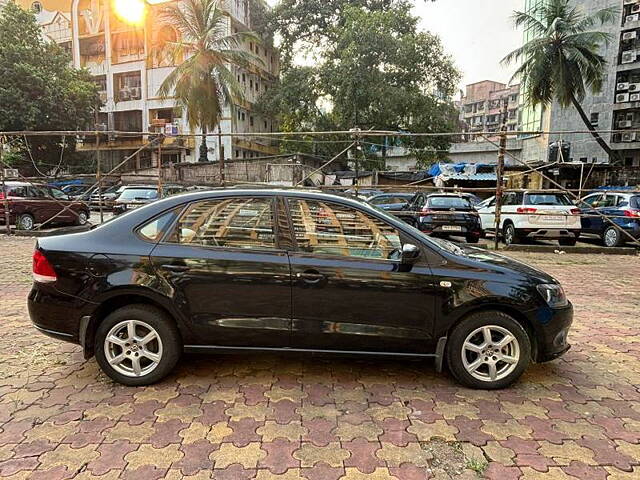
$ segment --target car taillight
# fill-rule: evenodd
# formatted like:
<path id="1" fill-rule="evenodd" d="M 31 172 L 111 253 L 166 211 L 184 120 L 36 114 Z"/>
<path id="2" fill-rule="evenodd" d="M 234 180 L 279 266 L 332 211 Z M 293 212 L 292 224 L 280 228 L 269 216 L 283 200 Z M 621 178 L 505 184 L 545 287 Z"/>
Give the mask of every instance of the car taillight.
<path id="1" fill-rule="evenodd" d="M 579 215 L 581 214 L 581 210 L 576 208 L 570 210 L 571 215 Z"/>
<path id="2" fill-rule="evenodd" d="M 536 213 L 538 209 L 534 208 L 525 207 L 521 207 L 517 209 L 517 213 L 530 214 Z"/>
<path id="3" fill-rule="evenodd" d="M 0 200 L 4 200 L 5 198 L 5 196 L 3 192 L 0 192 Z"/>
<path id="4" fill-rule="evenodd" d="M 35 250 L 33 257 L 33 277 L 36 282 L 41 283 L 52 283 L 57 281 L 57 276 L 55 270 L 51 264 L 41 251 Z"/>
<path id="5" fill-rule="evenodd" d="M 624 212 L 624 216 L 638 218 L 640 217 L 640 210 L 625 210 Z"/>

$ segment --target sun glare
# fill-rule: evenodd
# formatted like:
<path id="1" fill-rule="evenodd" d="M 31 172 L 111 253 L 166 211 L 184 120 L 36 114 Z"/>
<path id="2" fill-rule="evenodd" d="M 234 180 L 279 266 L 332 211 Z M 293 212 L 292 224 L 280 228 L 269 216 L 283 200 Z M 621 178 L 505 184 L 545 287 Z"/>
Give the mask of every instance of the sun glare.
<path id="1" fill-rule="evenodd" d="M 143 24 L 146 16 L 147 8 L 144 0 L 113 0 L 113 8 L 116 16 L 126 23 L 139 26 Z"/>

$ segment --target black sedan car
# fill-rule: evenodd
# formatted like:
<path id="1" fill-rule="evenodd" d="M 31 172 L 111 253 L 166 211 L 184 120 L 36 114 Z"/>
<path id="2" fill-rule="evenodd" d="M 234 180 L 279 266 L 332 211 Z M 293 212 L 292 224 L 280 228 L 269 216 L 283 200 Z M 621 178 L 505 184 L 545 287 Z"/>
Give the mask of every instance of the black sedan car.
<path id="1" fill-rule="evenodd" d="M 468 243 L 478 243 L 482 235 L 482 227 L 479 215 L 468 198 L 455 194 L 432 194 L 427 196 L 418 218 L 418 228 L 425 233 L 435 236 L 445 237 L 456 236 L 464 237 Z"/>
<path id="2" fill-rule="evenodd" d="M 85 233 L 39 239 L 34 255 L 33 270 L 35 282 L 28 300 L 30 316 L 37 329 L 50 336 L 82 345 L 87 358 L 95 355 L 100 366 L 112 379 L 127 385 L 146 385 L 160 380 L 173 369 L 182 352 L 236 352 L 257 351 L 322 352 L 435 358 L 438 370 L 446 363 L 459 382 L 474 388 L 496 389 L 509 385 L 519 377 L 531 361 L 543 362 L 556 358 L 568 350 L 567 337 L 574 311 L 555 278 L 511 259 L 474 248 L 462 248 L 445 240 L 430 238 L 394 217 L 357 200 L 307 191 L 233 189 L 186 194 L 168 198 L 137 209 Z"/>

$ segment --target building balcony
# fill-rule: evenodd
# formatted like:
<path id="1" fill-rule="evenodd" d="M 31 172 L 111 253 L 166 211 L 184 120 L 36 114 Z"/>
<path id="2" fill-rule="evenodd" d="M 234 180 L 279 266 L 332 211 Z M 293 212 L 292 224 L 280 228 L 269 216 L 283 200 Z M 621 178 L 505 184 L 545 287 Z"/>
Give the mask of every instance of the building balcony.
<path id="1" fill-rule="evenodd" d="M 278 147 L 274 145 L 271 145 L 271 142 L 267 145 L 246 139 L 240 138 L 234 138 L 233 143 L 233 148 L 241 148 L 247 150 L 258 152 L 264 155 L 275 155 L 279 153 Z"/>

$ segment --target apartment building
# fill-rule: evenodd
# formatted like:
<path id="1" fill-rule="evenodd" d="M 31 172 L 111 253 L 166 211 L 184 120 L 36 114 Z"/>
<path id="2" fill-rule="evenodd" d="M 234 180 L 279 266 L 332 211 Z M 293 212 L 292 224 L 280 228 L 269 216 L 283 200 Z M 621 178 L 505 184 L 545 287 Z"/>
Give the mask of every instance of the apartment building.
<path id="1" fill-rule="evenodd" d="M 470 133 L 479 132 L 498 132 L 502 124 L 505 102 L 507 106 L 507 129 L 511 131 L 519 130 L 520 121 L 519 104 L 519 85 L 509 86 L 503 83 L 487 80 L 467 85 L 465 95 L 460 101 L 461 119 L 465 131 Z M 481 142 L 486 140 L 482 136 L 469 135 L 466 140 Z M 498 139 L 497 134 L 489 137 L 492 141 Z"/>
<path id="2" fill-rule="evenodd" d="M 116 164 L 145 144 L 149 139 L 145 132 L 168 135 L 162 149 L 162 163 L 198 162 L 201 139 L 197 137 L 175 137 L 176 133 L 200 135 L 201 131 L 190 131 L 186 121 L 186 112 L 180 110 L 174 99 L 161 99 L 158 94 L 159 87 L 174 68 L 167 54 L 158 50 L 156 45 L 178 40 L 178 32 L 170 25 L 162 22 L 161 9 L 172 1 L 150 0 L 146 2 L 146 17 L 140 26 L 125 23 L 114 11 L 115 0 L 19 0 L 21 6 L 34 11 L 46 37 L 70 51 L 74 66 L 88 69 L 99 86 L 104 105 L 98 117 L 96 129 L 108 131 L 141 132 L 139 136 L 122 136 L 112 135 L 100 141 L 105 164 Z M 277 77 L 279 70 L 278 50 L 263 43 L 248 42 L 243 47 L 259 59 L 246 68 L 233 67 L 233 72 L 245 93 L 243 101 L 225 108 L 220 128 L 224 134 L 237 133 L 268 132 L 276 129 L 273 118 L 259 116 L 252 108 L 260 95 L 267 91 Z M 225 159 L 255 158 L 277 153 L 277 148 L 270 139 L 255 137 L 222 137 L 222 153 Z M 228 14 L 227 28 L 229 34 L 251 29 L 251 5 L 258 0 L 225 0 L 222 4 Z M 137 155 L 130 164 L 130 168 L 147 168 L 157 164 L 156 149 L 145 149 Z M 218 139 L 210 136 L 207 140 L 208 160 L 219 160 Z M 94 149 L 95 136 L 82 139 L 79 149 Z"/>

